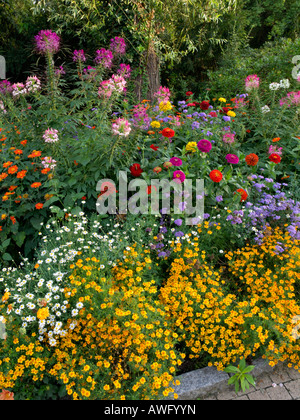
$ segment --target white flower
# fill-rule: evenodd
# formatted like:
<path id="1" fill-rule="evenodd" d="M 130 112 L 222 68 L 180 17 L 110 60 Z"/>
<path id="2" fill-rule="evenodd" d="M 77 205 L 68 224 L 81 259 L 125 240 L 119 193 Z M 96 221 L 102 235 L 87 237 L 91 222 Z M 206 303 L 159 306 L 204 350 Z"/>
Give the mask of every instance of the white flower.
<path id="1" fill-rule="evenodd" d="M 269 89 L 275 91 L 279 89 L 281 87 L 279 83 L 274 82 L 269 85 Z"/>
<path id="2" fill-rule="evenodd" d="M 280 81 L 280 87 L 282 88 L 286 88 L 287 90 L 290 86 L 290 84 L 289 79 L 283 79 L 281 80 Z"/>
<path id="3" fill-rule="evenodd" d="M 262 113 L 266 113 L 270 112 L 270 109 L 268 105 L 266 105 L 261 108 Z"/>

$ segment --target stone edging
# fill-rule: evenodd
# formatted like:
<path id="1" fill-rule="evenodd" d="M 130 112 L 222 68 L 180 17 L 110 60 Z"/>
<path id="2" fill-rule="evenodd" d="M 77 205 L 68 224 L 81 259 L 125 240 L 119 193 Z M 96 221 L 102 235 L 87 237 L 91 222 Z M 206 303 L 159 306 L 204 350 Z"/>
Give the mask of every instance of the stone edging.
<path id="1" fill-rule="evenodd" d="M 206 368 L 198 369 L 175 377 L 180 381 L 180 385 L 175 387 L 174 391 L 178 396 L 178 400 L 191 400 L 202 399 L 211 394 L 221 392 L 229 389 L 228 380 L 230 375 L 222 371 L 218 371 L 216 367 L 204 367 Z M 269 365 L 267 360 L 259 358 L 252 363 L 255 367 L 251 373 L 256 380 L 261 374 L 272 372 L 274 368 Z"/>

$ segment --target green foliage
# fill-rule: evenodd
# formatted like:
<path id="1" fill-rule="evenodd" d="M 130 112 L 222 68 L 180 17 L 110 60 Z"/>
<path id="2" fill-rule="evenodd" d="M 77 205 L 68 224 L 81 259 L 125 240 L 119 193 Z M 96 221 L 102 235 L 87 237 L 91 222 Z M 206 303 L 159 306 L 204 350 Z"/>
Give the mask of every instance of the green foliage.
<path id="1" fill-rule="evenodd" d="M 231 365 L 225 368 L 224 371 L 228 373 L 234 374 L 228 381 L 228 385 L 234 384 L 235 388 L 235 392 L 238 393 L 240 389 L 241 388 L 243 392 L 244 392 L 250 388 L 250 385 L 255 386 L 255 382 L 253 376 L 249 374 L 254 368 L 254 366 L 247 366 L 246 363 L 245 359 L 242 359 L 237 367 Z"/>

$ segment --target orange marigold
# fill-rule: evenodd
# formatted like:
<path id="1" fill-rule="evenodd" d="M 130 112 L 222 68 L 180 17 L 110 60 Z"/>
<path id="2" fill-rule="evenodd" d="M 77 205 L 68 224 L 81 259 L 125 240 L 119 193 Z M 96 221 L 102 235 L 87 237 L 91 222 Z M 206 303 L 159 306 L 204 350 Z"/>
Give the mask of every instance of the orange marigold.
<path id="1" fill-rule="evenodd" d="M 23 170 L 17 173 L 17 178 L 22 179 L 26 176 L 27 171 L 25 170 Z"/>
<path id="2" fill-rule="evenodd" d="M 14 166 L 9 167 L 8 172 L 10 174 L 14 174 L 14 173 L 18 172 L 18 166 L 14 165 Z"/>

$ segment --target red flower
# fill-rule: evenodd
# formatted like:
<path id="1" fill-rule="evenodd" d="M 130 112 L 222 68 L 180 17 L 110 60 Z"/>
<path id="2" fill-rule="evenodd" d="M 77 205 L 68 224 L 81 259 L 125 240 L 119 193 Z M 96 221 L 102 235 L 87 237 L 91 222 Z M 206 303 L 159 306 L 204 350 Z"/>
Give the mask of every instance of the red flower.
<path id="1" fill-rule="evenodd" d="M 195 107 L 196 106 L 194 102 L 190 103 L 188 103 L 187 106 L 191 107 Z"/>
<path id="2" fill-rule="evenodd" d="M 152 150 L 157 151 L 158 150 L 158 146 L 156 146 L 152 144 L 150 147 Z"/>
<path id="3" fill-rule="evenodd" d="M 150 195 L 152 191 L 152 187 L 156 192 L 157 190 L 158 189 L 154 186 L 150 186 L 152 185 L 148 186 L 147 187 L 146 191 L 148 195 Z"/>
<path id="4" fill-rule="evenodd" d="M 208 109 L 210 105 L 209 101 L 204 101 L 206 100 L 202 101 L 200 104 L 200 108 L 203 110 L 207 110 Z"/>
<path id="5" fill-rule="evenodd" d="M 229 109 L 228 107 L 223 107 L 222 110 L 221 108 L 219 112 L 223 114 L 228 114 L 226 113 L 230 110 Z"/>
<path id="6" fill-rule="evenodd" d="M 270 161 L 275 163 L 277 164 L 281 162 L 281 158 L 279 154 L 275 153 L 272 153 L 269 157 L 269 159 Z"/>
<path id="7" fill-rule="evenodd" d="M 248 196 L 247 192 L 243 189 L 238 189 L 237 191 L 241 196 L 241 201 L 240 199 L 241 203 L 243 201 L 247 201 L 245 200 L 249 197 Z"/>
<path id="8" fill-rule="evenodd" d="M 130 171 L 133 176 L 137 177 L 141 175 L 143 171 L 140 165 L 141 164 L 136 163 L 134 164 L 130 167 Z"/>
<path id="9" fill-rule="evenodd" d="M 43 204 L 41 203 L 37 203 L 35 206 L 36 210 L 37 208 L 38 210 L 43 208 Z"/>
<path id="10" fill-rule="evenodd" d="M 189 91 L 187 93 L 186 91 L 186 96 L 190 96 L 193 95 L 193 92 Z"/>
<path id="11" fill-rule="evenodd" d="M 169 128 L 164 128 L 162 131 L 162 135 L 165 137 L 170 138 L 174 137 L 175 133 L 175 131 Z"/>
<path id="12" fill-rule="evenodd" d="M 214 170 L 212 171 L 211 171 L 209 175 L 211 179 L 213 182 L 217 182 L 217 183 L 221 181 L 223 177 L 222 173 L 218 170 Z"/>
<path id="13" fill-rule="evenodd" d="M 217 113 L 214 111 L 213 111 L 208 114 L 212 117 L 217 117 Z"/>

